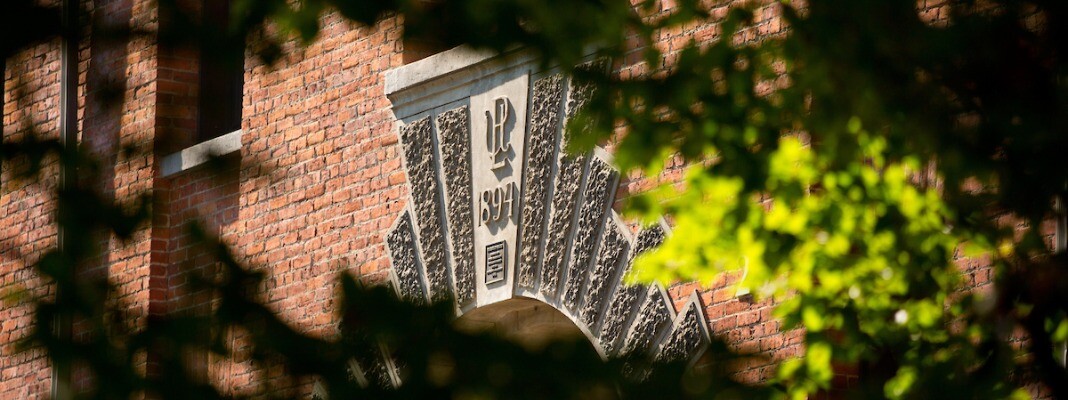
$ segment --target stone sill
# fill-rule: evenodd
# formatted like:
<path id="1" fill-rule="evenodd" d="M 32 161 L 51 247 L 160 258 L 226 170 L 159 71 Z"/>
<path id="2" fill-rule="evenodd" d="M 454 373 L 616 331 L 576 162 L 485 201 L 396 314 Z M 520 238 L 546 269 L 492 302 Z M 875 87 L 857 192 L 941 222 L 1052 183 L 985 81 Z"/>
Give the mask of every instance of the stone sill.
<path id="1" fill-rule="evenodd" d="M 164 157 L 161 162 L 161 177 L 166 177 L 183 172 L 205 163 L 213 157 L 223 156 L 240 150 L 243 130 L 237 130 L 230 133 L 205 141 Z"/>

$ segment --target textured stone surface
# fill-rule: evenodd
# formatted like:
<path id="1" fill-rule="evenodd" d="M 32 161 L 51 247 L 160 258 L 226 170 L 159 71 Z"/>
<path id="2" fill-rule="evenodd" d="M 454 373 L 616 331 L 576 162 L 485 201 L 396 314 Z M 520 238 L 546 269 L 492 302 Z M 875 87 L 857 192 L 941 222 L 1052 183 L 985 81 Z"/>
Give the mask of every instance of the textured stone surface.
<path id="1" fill-rule="evenodd" d="M 637 285 L 633 286 L 623 286 L 621 285 L 616 292 L 607 310 L 605 311 L 604 320 L 599 338 L 603 349 L 607 355 L 616 355 L 618 348 L 618 344 L 626 329 L 627 324 L 630 320 L 635 308 L 637 308 L 646 287 Z"/>
<path id="2" fill-rule="evenodd" d="M 543 295 L 550 297 L 555 296 L 559 290 L 561 275 L 566 265 L 574 219 L 575 207 L 582 183 L 582 175 L 587 159 L 587 155 L 573 155 L 567 153 L 569 138 L 573 133 L 563 129 L 561 133 L 557 163 L 558 170 L 553 191 L 552 207 L 549 225 L 549 234 L 545 248 L 544 262 L 541 267 L 541 279 L 540 290 Z M 577 84 L 571 80 L 567 107 L 568 119 L 586 105 L 593 88 L 586 84 Z"/>
<path id="3" fill-rule="evenodd" d="M 622 265 L 622 261 L 626 259 L 629 243 L 620 225 L 612 218 L 607 218 L 605 222 L 604 234 L 595 266 L 590 276 L 590 282 L 585 291 L 585 297 L 582 304 L 582 309 L 580 313 L 582 322 L 588 327 L 594 327 L 601 317 L 601 312 L 614 283 L 618 282 L 618 272 Z"/>
<path id="4" fill-rule="evenodd" d="M 448 279 L 449 263 L 445 245 L 440 184 L 437 172 L 437 164 L 434 159 L 434 145 L 431 130 L 430 117 L 425 117 L 407 125 L 401 129 L 401 138 L 415 211 L 426 276 L 429 285 L 428 292 L 430 299 L 434 301 L 448 299 L 451 295 Z"/>
<path id="5" fill-rule="evenodd" d="M 567 259 L 574 219 L 575 207 L 582 182 L 582 175 L 586 158 L 584 155 L 572 156 L 561 152 L 558 163 L 560 167 L 553 194 L 551 215 L 548 236 L 546 244 L 544 262 L 541 268 L 541 277 L 540 292 L 547 297 L 554 297 L 559 289 L 561 275 Z M 566 147 L 566 143 L 562 143 L 561 149 Z"/>
<path id="6" fill-rule="evenodd" d="M 658 362 L 685 360 L 692 359 L 703 344 L 709 340 L 704 325 L 704 320 L 701 315 L 700 303 L 695 296 L 687 305 L 676 320 L 672 331 L 669 335 L 656 358 Z"/>
<path id="7" fill-rule="evenodd" d="M 597 157 L 592 157 L 582 204 L 579 212 L 575 237 L 571 253 L 563 300 L 563 305 L 569 309 L 577 311 L 578 302 L 590 271 L 590 263 L 601 234 L 605 215 L 610 211 L 609 205 L 613 197 L 618 176 L 618 172 L 605 161 Z"/>
<path id="8" fill-rule="evenodd" d="M 415 241 L 415 235 L 409 212 L 404 212 L 400 217 L 393 230 L 388 233 L 386 239 L 392 262 L 392 269 L 396 279 L 397 289 L 401 297 L 417 303 L 425 303 L 426 298 L 422 281 L 421 266 L 416 254 L 417 249 Z"/>
<path id="9" fill-rule="evenodd" d="M 644 252 L 654 249 L 662 244 L 667 234 L 659 224 L 644 228 L 638 235 L 635 241 L 634 250 L 631 255 L 628 265 L 633 264 L 634 260 Z"/>
<path id="10" fill-rule="evenodd" d="M 588 82 L 582 82 L 571 79 L 569 83 L 567 110 L 569 118 L 587 105 L 595 89 L 594 85 Z M 601 60 L 595 60 L 581 65 L 577 68 L 590 71 L 599 70 L 604 70 L 606 66 L 605 61 Z"/>
<path id="11" fill-rule="evenodd" d="M 462 307 L 475 299 L 475 287 L 476 273 L 474 264 L 475 260 L 472 205 L 471 156 L 468 107 L 464 106 L 443 113 L 436 118 L 440 137 L 442 163 L 445 171 L 445 185 L 447 192 L 447 214 L 455 263 L 453 272 L 456 289 L 457 303 Z"/>
<path id="12" fill-rule="evenodd" d="M 369 360 L 368 359 L 369 367 L 366 371 L 366 378 L 374 385 L 384 388 L 389 388 L 393 387 L 393 380 L 389 372 L 390 365 L 380 356 Z"/>
<path id="13" fill-rule="evenodd" d="M 620 282 L 619 288 L 614 295 L 604 317 L 600 338 L 601 343 L 607 354 L 615 354 L 621 337 L 625 331 L 633 313 L 645 291 L 644 286 L 627 286 Z M 624 279 L 633 266 L 634 259 L 642 253 L 659 246 L 663 241 L 666 232 L 658 225 L 654 225 L 641 231 L 636 240 L 625 268 L 619 279 Z"/>
<path id="14" fill-rule="evenodd" d="M 652 344 L 666 328 L 670 326 L 672 320 L 670 300 L 659 285 L 653 285 L 649 290 L 629 331 L 625 338 L 620 354 L 643 353 L 649 351 Z"/>
<path id="15" fill-rule="evenodd" d="M 367 385 L 379 388 L 390 388 L 395 387 L 393 375 L 390 370 L 393 368 L 392 363 L 387 361 L 383 346 L 373 343 L 365 341 L 361 341 L 361 346 L 356 347 L 357 351 L 350 363 L 350 369 L 356 368 L 350 373 L 361 376 L 365 380 Z"/>
<path id="16" fill-rule="evenodd" d="M 526 161 L 523 176 L 523 204 L 520 240 L 522 251 L 517 269 L 517 279 L 520 286 L 532 289 L 536 282 L 539 263 L 539 257 L 545 225 L 551 174 L 556 134 L 560 118 L 559 114 L 562 98 L 562 80 L 559 74 L 535 81 L 533 91 L 532 108 L 528 141 L 526 145 Z"/>

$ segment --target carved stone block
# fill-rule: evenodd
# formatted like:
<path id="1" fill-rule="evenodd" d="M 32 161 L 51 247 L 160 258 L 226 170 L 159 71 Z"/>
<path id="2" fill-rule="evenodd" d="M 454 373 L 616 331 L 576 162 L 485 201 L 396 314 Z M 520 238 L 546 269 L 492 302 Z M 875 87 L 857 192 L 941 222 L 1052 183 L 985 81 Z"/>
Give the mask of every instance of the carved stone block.
<path id="1" fill-rule="evenodd" d="M 606 218 L 604 237 L 600 246 L 595 268 L 590 275 L 590 281 L 585 292 L 585 298 L 582 303 L 581 317 L 584 324 L 592 329 L 599 321 L 602 312 L 613 285 L 619 282 L 618 273 L 623 266 L 622 262 L 627 259 L 627 252 L 629 248 L 629 243 L 620 224 L 613 218 Z"/>
<path id="2" fill-rule="evenodd" d="M 423 268 L 417 256 L 417 249 L 414 230 L 409 212 L 405 212 L 400 217 L 398 221 L 386 237 L 386 243 L 391 256 L 393 273 L 397 290 L 401 297 L 419 304 L 425 303 L 426 297 L 423 286 L 421 269 Z"/>
<path id="3" fill-rule="evenodd" d="M 563 269 L 566 264 L 573 226 L 575 207 L 582 182 L 582 175 L 586 158 L 585 156 L 572 156 L 561 153 L 559 163 L 560 169 L 553 194 L 552 207 L 548 239 L 546 244 L 544 262 L 541 269 L 541 277 L 540 292 L 547 297 L 555 297 L 559 288 L 559 283 Z"/>
<path id="4" fill-rule="evenodd" d="M 530 132 L 527 138 L 527 158 L 525 164 L 523 183 L 523 207 L 520 237 L 522 252 L 516 273 L 519 286 L 533 289 L 537 278 L 539 263 L 539 257 L 546 221 L 546 212 L 548 207 L 556 132 L 559 125 L 562 96 L 562 83 L 559 74 L 535 81 L 533 92 Z"/>
<path id="5" fill-rule="evenodd" d="M 636 318 L 624 340 L 621 350 L 621 354 L 645 353 L 649 351 L 653 343 L 665 329 L 669 327 L 673 319 L 670 300 L 660 285 L 652 285 L 649 290 Z"/>
<path id="6" fill-rule="evenodd" d="M 415 211 L 420 243 L 423 251 L 423 259 L 429 286 L 429 298 L 434 301 L 449 299 L 452 295 L 448 278 L 450 261 L 446 249 L 440 184 L 437 171 L 438 165 L 435 158 L 430 118 L 424 117 L 402 128 L 401 137 Z"/>
<path id="7" fill-rule="evenodd" d="M 444 112 L 437 117 L 438 130 L 440 134 L 441 154 L 445 175 L 445 184 L 447 191 L 447 212 L 451 241 L 455 262 L 453 274 L 456 287 L 457 303 L 462 306 L 474 302 L 476 290 L 475 285 L 476 273 L 474 265 L 475 257 L 472 204 L 471 160 L 469 115 L 468 108 L 465 106 Z"/>
<path id="8" fill-rule="evenodd" d="M 597 243 L 602 233 L 604 216 L 610 211 L 611 200 L 614 196 L 618 173 L 608 162 L 599 157 L 592 157 L 590 165 L 590 169 L 583 198 L 583 203 L 579 212 L 575 236 L 572 247 L 563 301 L 563 305 L 572 310 L 576 309 L 590 269 L 590 263 Z"/>
<path id="9" fill-rule="evenodd" d="M 696 356 L 702 346 L 708 342 L 707 326 L 703 316 L 703 311 L 698 297 L 694 295 L 676 319 L 673 330 L 667 337 L 656 358 L 659 362 L 683 360 L 689 360 Z"/>
<path id="10" fill-rule="evenodd" d="M 618 343 L 625 332 L 638 304 L 645 292 L 645 288 L 641 286 L 627 286 L 620 282 L 620 286 L 613 297 L 605 316 L 601 331 L 600 341 L 607 354 L 615 354 L 618 349 Z M 630 271 L 637 256 L 660 245 L 666 234 L 660 225 L 655 225 L 642 230 L 638 235 L 625 268 L 620 277 L 622 281 Z"/>
<path id="11" fill-rule="evenodd" d="M 599 338 L 602 347 L 607 355 L 616 355 L 618 350 L 618 344 L 639 304 L 642 296 L 646 292 L 646 288 L 642 286 L 620 286 L 613 297 L 608 309 L 605 311 L 604 320 Z"/>

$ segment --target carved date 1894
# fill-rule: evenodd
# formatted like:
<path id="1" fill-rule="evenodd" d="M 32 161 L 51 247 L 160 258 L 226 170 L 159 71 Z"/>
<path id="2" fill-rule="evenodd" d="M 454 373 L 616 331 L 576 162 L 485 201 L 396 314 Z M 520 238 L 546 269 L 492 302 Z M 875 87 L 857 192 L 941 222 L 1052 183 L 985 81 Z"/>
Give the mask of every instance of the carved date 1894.
<path id="1" fill-rule="evenodd" d="M 502 222 L 506 223 L 511 221 L 515 213 L 513 212 L 516 202 L 517 189 L 512 181 L 490 189 L 484 190 L 479 198 L 479 205 L 480 225 L 487 225 Z"/>

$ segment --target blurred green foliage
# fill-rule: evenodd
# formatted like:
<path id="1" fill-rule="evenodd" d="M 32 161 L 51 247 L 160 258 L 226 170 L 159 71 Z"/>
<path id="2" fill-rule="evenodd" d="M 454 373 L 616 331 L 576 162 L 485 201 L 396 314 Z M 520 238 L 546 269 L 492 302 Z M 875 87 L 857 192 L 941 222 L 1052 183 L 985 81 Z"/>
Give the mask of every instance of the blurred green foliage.
<path id="1" fill-rule="evenodd" d="M 734 6 L 723 16 L 720 2 L 675 1 L 667 13 L 657 1 L 562 0 L 372 1 L 350 0 L 234 0 L 230 30 L 212 33 L 189 19 L 175 18 L 183 28 L 159 33 L 162 39 L 212 41 L 212 35 L 250 41 L 252 51 L 268 63 L 278 59 L 286 41 L 314 42 L 323 12 L 334 11 L 365 26 L 398 12 L 404 15 L 405 37 L 504 50 L 520 45 L 598 87 L 590 107 L 570 127 L 582 127 L 578 148 L 615 139 L 619 167 L 655 175 L 678 156 L 689 166 L 682 186 L 665 186 L 633 199 L 627 209 L 650 220 L 666 213 L 674 219 L 675 234 L 657 251 L 642 257 L 635 280 L 712 280 L 724 271 L 744 270 L 744 285 L 759 297 L 775 297 L 786 329 L 805 328 L 805 356 L 782 364 L 777 379 L 760 389 L 733 384 L 719 372 L 697 378 L 652 378 L 639 384 L 616 375 L 620 366 L 565 351 L 526 355 L 488 338 L 473 338 L 449 331 L 442 305 L 423 309 L 399 303 L 343 277 L 345 316 L 339 341 L 308 338 L 288 328 L 249 294 L 259 277 L 240 267 L 219 248 L 228 281 L 210 283 L 226 307 L 206 319 L 159 322 L 171 328 L 201 326 L 182 337 L 149 328 L 128 334 L 107 327 L 100 287 L 70 278 L 77 254 L 56 251 L 37 266 L 68 294 L 39 306 L 37 343 L 44 344 L 56 362 L 78 361 L 116 373 L 97 392 L 118 397 L 141 390 L 178 397 L 161 378 L 143 377 L 127 367 L 134 353 L 166 341 L 211 349 L 217 327 L 240 327 L 254 334 L 257 358 L 286 361 L 294 374 L 320 377 L 332 393 L 375 391 L 346 381 L 345 360 L 358 359 L 373 339 L 391 344 L 409 377 L 399 391 L 373 392 L 375 396 L 482 398 L 509 397 L 593 397 L 589 391 L 636 398 L 683 397 L 685 388 L 705 388 L 704 396 L 803 398 L 830 387 L 835 365 L 848 366 L 858 379 L 849 394 L 859 398 L 1026 398 L 1021 386 L 1040 381 L 1058 398 L 1068 398 L 1068 376 L 1054 347 L 1068 338 L 1068 278 L 1065 252 L 1053 253 L 1040 225 L 1064 215 L 1053 204 L 1066 199 L 1068 164 L 1066 65 L 1068 5 L 1054 0 L 948 1 L 931 14 L 920 13 L 924 2 L 898 0 L 773 2 L 766 5 L 781 18 L 786 31 L 754 40 L 756 6 Z M 48 333 L 52 315 L 69 312 L 96 322 L 93 346 L 76 348 Z M 963 254 L 988 256 L 995 272 L 994 290 L 966 291 L 954 261 Z M 653 44 L 664 34 L 707 24 L 719 26 L 714 43 L 689 42 L 667 54 Z M 624 77 L 600 70 L 577 69 L 592 47 L 619 68 L 625 59 L 645 72 Z M 440 355 L 462 366 L 443 387 L 433 383 L 425 358 Z M 102 212 L 99 220 L 58 222 L 128 227 L 141 213 Z M 498 387 L 481 372 L 496 362 L 515 372 Z M 554 393 L 534 391 L 528 373 L 555 382 Z M 395 311 L 383 314 L 421 316 L 394 319 L 359 311 L 361 303 Z M 455 357 L 462 349 L 483 349 L 478 359 Z M 5 157 L 17 154 L 19 146 L 5 142 Z M 173 1 L 160 1 L 161 10 L 181 10 Z M 209 386 L 184 386 L 214 394 Z M 1017 327 L 1028 336 L 1020 343 Z"/>

